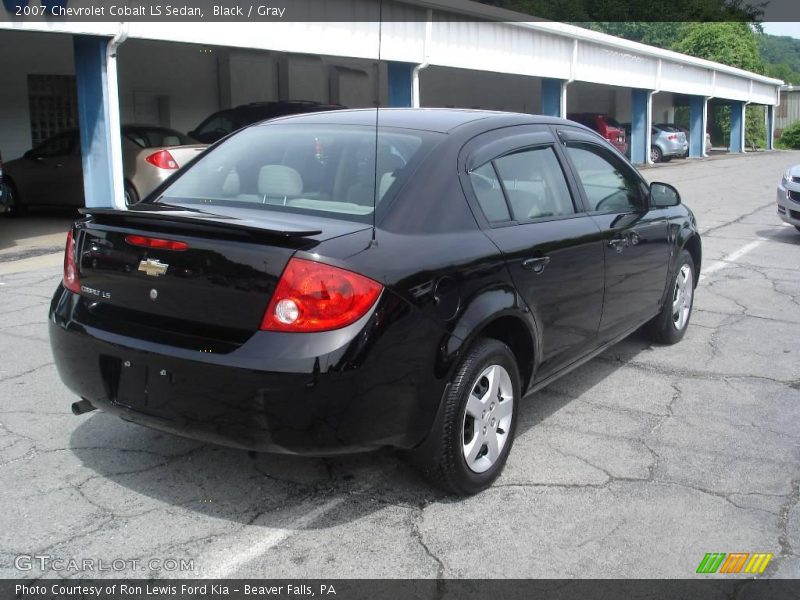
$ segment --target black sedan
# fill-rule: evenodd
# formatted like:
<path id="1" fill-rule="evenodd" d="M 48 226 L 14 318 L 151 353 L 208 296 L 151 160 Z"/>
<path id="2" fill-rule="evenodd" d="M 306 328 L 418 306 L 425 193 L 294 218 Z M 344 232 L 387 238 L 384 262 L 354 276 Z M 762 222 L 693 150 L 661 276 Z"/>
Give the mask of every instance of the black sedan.
<path id="1" fill-rule="evenodd" d="M 63 281 L 54 295 L 50 315 L 50 339 L 61 378 L 82 400 L 72 406 L 76 414 L 99 408 L 136 423 L 198 439 L 247 449 L 314 455 L 340 454 L 386 447 L 403 449 L 434 482 L 455 493 L 472 494 L 489 486 L 501 471 L 512 446 L 522 396 L 555 380 L 644 325 L 655 341 L 674 344 L 686 333 L 701 262 L 701 244 L 693 215 L 670 185 L 645 182 L 624 157 L 593 131 L 564 120 L 527 115 L 463 110 L 371 109 L 292 116 L 243 129 L 212 148 L 130 210 L 88 209 L 68 234 Z"/>

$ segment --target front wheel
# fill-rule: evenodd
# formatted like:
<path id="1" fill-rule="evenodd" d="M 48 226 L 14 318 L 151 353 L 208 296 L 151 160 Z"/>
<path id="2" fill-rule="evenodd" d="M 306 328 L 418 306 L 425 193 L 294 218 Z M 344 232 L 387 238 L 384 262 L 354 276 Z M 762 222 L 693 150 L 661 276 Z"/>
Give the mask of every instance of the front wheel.
<path id="1" fill-rule="evenodd" d="M 515 356 L 506 344 L 494 339 L 482 339 L 477 341 L 461 362 L 443 399 L 442 417 L 433 428 L 428 441 L 417 452 L 415 460 L 432 482 L 451 493 L 463 495 L 475 494 L 489 487 L 502 471 L 513 442 L 521 393 L 521 382 Z"/>
<path id="2" fill-rule="evenodd" d="M 652 340 L 660 343 L 673 344 L 681 340 L 684 336 L 689 323 L 693 306 L 694 286 L 695 281 L 694 264 L 691 254 L 684 249 L 680 254 L 676 269 L 670 283 L 670 291 L 660 314 L 645 326 Z"/>

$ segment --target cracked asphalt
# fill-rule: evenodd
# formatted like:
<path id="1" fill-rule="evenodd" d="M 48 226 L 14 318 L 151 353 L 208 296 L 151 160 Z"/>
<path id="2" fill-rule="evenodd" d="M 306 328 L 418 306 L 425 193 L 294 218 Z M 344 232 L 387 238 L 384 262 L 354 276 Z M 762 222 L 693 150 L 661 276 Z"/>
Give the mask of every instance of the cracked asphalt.
<path id="1" fill-rule="evenodd" d="M 705 552 L 770 552 L 776 554 L 764 576 L 800 578 L 800 232 L 781 223 L 775 212 L 774 189 L 786 167 L 800 162 L 800 153 L 778 152 L 695 162 L 678 161 L 644 171 L 647 178 L 677 184 L 704 233 L 704 269 L 688 334 L 680 345 L 654 346 L 638 333 L 524 401 L 515 445 L 503 477 L 490 490 L 469 499 L 451 499 L 432 489 L 390 451 L 326 460 L 259 455 L 195 442 L 141 428 L 97 411 L 77 418 L 69 410 L 75 398 L 62 386 L 52 363 L 46 329 L 47 304 L 61 274 L 58 266 L 0 276 L 0 521 L 0 577 L 268 577 L 375 578 L 692 577 Z M 145 565 L 118 571 L 17 570 L 16 556 L 34 554 L 63 559 L 138 560 Z M 147 561 L 169 558 L 191 560 L 193 569 L 180 572 L 151 569 Z"/>

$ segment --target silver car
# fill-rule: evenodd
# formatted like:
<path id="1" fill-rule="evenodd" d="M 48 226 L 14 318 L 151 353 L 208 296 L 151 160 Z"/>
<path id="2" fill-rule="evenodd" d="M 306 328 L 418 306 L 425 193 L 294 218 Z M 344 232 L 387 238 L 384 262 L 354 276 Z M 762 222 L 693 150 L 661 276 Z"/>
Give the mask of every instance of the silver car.
<path id="1" fill-rule="evenodd" d="M 63 207 L 80 207 L 84 205 L 84 195 L 81 150 L 78 130 L 71 129 L 49 138 L 19 159 L 6 162 L 3 169 L 2 193 L 3 205 L 0 209 L 10 214 L 22 212 L 29 207 L 40 206 Z M 124 125 L 121 129 L 125 200 L 127 204 L 136 203 L 205 149 L 208 145 L 198 143 L 186 135 L 165 127 L 142 125 Z"/>
<path id="2" fill-rule="evenodd" d="M 651 148 L 650 155 L 651 161 L 655 163 L 668 161 L 675 157 L 683 157 L 687 155 L 689 150 L 689 144 L 685 133 L 677 128 L 669 127 L 662 128 L 654 125 L 651 132 Z"/>
<path id="3" fill-rule="evenodd" d="M 783 221 L 796 227 L 800 232 L 800 165 L 796 165 L 791 167 L 785 172 L 777 189 L 777 210 L 778 214 Z"/>

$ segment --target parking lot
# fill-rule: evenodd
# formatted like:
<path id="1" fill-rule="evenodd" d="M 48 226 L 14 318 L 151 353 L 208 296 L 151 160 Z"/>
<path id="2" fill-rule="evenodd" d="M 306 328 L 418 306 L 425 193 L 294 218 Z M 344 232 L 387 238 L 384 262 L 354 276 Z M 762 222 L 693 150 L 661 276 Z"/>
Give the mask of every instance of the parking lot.
<path id="1" fill-rule="evenodd" d="M 472 578 L 585 577 L 690 578 L 706 552 L 762 552 L 775 554 L 764 576 L 800 578 L 800 232 L 781 223 L 775 212 L 774 189 L 786 167 L 800 162 L 800 153 L 778 152 L 698 161 L 677 161 L 644 170 L 646 178 L 675 184 L 696 215 L 704 238 L 703 272 L 688 333 L 682 344 L 656 347 L 637 334 L 524 401 L 515 445 L 505 472 L 492 489 L 469 499 L 451 499 L 432 489 L 392 452 L 328 459 L 259 455 L 190 441 L 135 426 L 97 411 L 77 418 L 69 411 L 74 398 L 61 384 L 51 359 L 45 323 L 50 296 L 61 275 L 59 254 L 45 253 L 25 271 L 14 267 L 16 260 L 31 260 L 30 255 L 0 257 L 0 501 L 0 577 L 203 577 Z M 20 554 L 122 562 L 105 570 L 17 569 Z M 0 238 L 10 233 L 8 221 L 0 221 Z M 181 559 L 186 569 L 171 569 Z"/>

